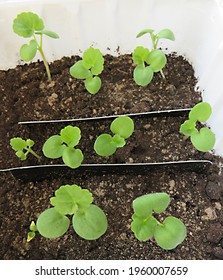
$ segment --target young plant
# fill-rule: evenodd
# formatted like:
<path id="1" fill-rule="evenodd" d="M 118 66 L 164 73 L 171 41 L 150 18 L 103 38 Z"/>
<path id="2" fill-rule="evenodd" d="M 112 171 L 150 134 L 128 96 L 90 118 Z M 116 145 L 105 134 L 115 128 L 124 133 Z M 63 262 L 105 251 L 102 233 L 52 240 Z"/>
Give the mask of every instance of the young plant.
<path id="1" fill-rule="evenodd" d="M 81 237 L 87 240 L 93 240 L 97 239 L 103 235 L 106 231 L 108 225 L 106 216 L 102 209 L 92 203 L 93 199 L 92 195 L 87 189 L 83 189 L 76 185 L 64 185 L 59 188 L 55 193 L 55 197 L 50 198 L 50 202 L 53 207 L 46 210 L 38 217 L 36 225 L 38 230 L 41 235 L 47 238 L 56 238 L 64 234 L 68 229 L 70 224 L 70 220 L 66 215 L 73 215 L 72 222 L 73 228 L 76 233 Z"/>
<path id="2" fill-rule="evenodd" d="M 60 131 L 60 135 L 54 135 L 47 139 L 42 148 L 44 155 L 48 158 L 54 159 L 62 157 L 63 162 L 69 167 L 74 168 L 76 168 L 80 166 L 84 158 L 84 157 L 81 150 L 73 148 L 79 143 L 81 137 L 81 133 L 80 129 L 76 126 L 72 126 L 68 125 Z"/>
<path id="3" fill-rule="evenodd" d="M 154 238 L 160 247 L 166 250 L 171 250 L 181 243 L 182 243 L 186 236 L 186 228 L 184 224 L 177 218 L 172 216 L 168 216 L 162 223 L 157 220 L 154 216 L 154 213 L 159 214 L 165 211 L 168 206 L 170 202 L 170 198 L 168 194 L 164 193 L 153 193 L 144 195 L 137 198 L 133 201 L 133 205 L 134 213 L 132 217 L 131 229 L 134 233 L 136 238 L 140 241 L 146 241 L 150 239 Z"/>
<path id="4" fill-rule="evenodd" d="M 205 152 L 209 151 L 213 149 L 215 144 L 215 135 L 209 128 L 205 127 L 201 128 L 200 131 L 196 128 L 197 122 L 205 122 L 209 119 L 210 115 L 211 117 L 212 109 L 209 103 L 205 102 L 201 102 L 197 104 L 191 109 L 191 110 L 189 114 L 189 119 L 184 122 L 180 127 L 180 132 L 186 136 L 191 138 L 190 139 L 192 144 L 198 151 Z"/>
<path id="5" fill-rule="evenodd" d="M 32 221 L 29 228 L 30 230 L 27 235 L 27 242 L 29 242 L 33 239 L 35 238 L 36 234 L 35 232 L 37 231 L 37 228 L 34 221 Z"/>
<path id="6" fill-rule="evenodd" d="M 104 68 L 104 59 L 99 49 L 97 49 L 90 47 L 83 54 L 82 60 L 81 60 L 77 62 L 70 68 L 70 72 L 71 76 L 78 79 L 82 79 L 84 80 L 84 84 L 87 91 L 92 94 L 96 94 L 100 89 L 102 83 L 100 77 L 97 75 L 101 74 Z"/>
<path id="7" fill-rule="evenodd" d="M 115 153 L 117 148 L 123 147 L 126 143 L 125 139 L 129 138 L 132 134 L 134 130 L 134 123 L 133 121 L 130 117 L 126 116 L 120 116 L 113 121 L 110 126 L 110 130 L 114 133 L 114 137 L 109 134 L 101 134 L 96 140 L 94 144 L 94 149 L 97 154 L 101 156 L 109 156 Z"/>
<path id="8" fill-rule="evenodd" d="M 34 145 L 35 144 L 33 140 L 29 139 L 25 140 L 21 139 L 23 138 L 18 137 L 10 139 L 10 144 L 12 148 L 16 153 L 16 156 L 22 161 L 27 159 L 27 155 L 30 153 L 36 157 L 39 160 L 41 157 L 35 153 L 32 149 L 32 148 Z"/>
<path id="9" fill-rule="evenodd" d="M 147 86 L 152 80 L 155 72 L 160 72 L 163 78 L 165 78 L 164 74 L 162 70 L 166 64 L 167 61 L 166 56 L 163 51 L 157 48 L 158 43 L 160 39 L 164 39 L 175 40 L 173 32 L 169 29 L 164 29 L 154 35 L 154 30 L 150 29 L 145 29 L 140 32 L 137 36 L 137 38 L 149 33 L 152 41 L 153 47 L 151 51 L 147 48 L 140 46 L 136 47 L 132 55 L 133 61 L 137 66 L 134 70 L 133 78 L 136 83 L 141 86 Z"/>
<path id="10" fill-rule="evenodd" d="M 25 44 L 21 46 L 20 51 L 20 55 L 23 60 L 28 62 L 32 60 L 35 56 L 38 50 L 42 58 L 44 63 L 48 78 L 49 81 L 51 81 L 51 75 L 49 66 L 44 54 L 43 49 L 43 42 L 42 44 L 43 35 L 45 35 L 55 39 L 60 37 L 56 34 L 57 33 L 45 29 L 43 20 L 36 14 L 35 14 L 31 12 L 23 12 L 19 14 L 18 14 L 16 18 L 14 19 L 13 24 L 13 31 L 18 35 L 25 38 L 31 38 L 32 36 L 32 40 L 30 40 L 29 44 Z M 37 35 L 41 36 L 40 37 L 39 40 L 37 39 Z"/>

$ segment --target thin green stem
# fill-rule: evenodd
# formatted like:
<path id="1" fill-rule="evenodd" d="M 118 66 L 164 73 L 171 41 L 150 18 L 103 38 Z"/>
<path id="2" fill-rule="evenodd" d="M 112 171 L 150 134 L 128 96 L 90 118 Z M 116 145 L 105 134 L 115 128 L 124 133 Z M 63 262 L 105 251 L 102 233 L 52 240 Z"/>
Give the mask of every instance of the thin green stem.
<path id="1" fill-rule="evenodd" d="M 28 155 L 29 152 L 33 155 L 39 160 L 42 158 L 30 148 L 24 148 L 28 151 L 24 154 L 27 155 Z"/>
<path id="2" fill-rule="evenodd" d="M 160 71 L 161 75 L 163 78 L 164 79 L 166 79 L 164 74 L 162 70 L 162 68 Z"/>

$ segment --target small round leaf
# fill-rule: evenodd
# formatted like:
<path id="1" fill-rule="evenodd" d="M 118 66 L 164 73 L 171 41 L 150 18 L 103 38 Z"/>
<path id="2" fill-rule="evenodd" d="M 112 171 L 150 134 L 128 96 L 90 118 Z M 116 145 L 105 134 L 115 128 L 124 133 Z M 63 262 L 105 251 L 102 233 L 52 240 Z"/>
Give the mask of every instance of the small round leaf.
<path id="1" fill-rule="evenodd" d="M 60 134 L 62 139 L 68 146 L 73 147 L 77 145 L 78 145 L 79 142 L 81 137 L 81 133 L 80 129 L 76 126 L 73 126 L 69 125 L 62 129 L 61 128 Z"/>
<path id="2" fill-rule="evenodd" d="M 16 156 L 21 160 L 26 160 L 26 158 L 27 158 L 25 153 L 21 150 L 20 150 L 16 152 Z"/>
<path id="3" fill-rule="evenodd" d="M 70 75 L 75 78 L 80 79 L 85 79 L 91 76 L 91 72 L 85 67 L 82 60 L 81 60 L 77 62 L 71 67 L 70 68 Z"/>
<path id="4" fill-rule="evenodd" d="M 62 136 L 57 135 L 53 135 L 48 139 L 47 140 L 44 144 L 42 148 L 42 150 L 45 156 L 48 158 L 54 159 L 59 158 L 62 156 L 63 152 L 66 147 L 67 146 L 63 145 L 63 141 L 61 137 Z"/>
<path id="5" fill-rule="evenodd" d="M 175 39 L 175 37 L 173 33 L 170 29 L 162 29 L 162 30 L 158 32 L 157 37 L 160 39 L 168 39 L 174 41 Z"/>
<path id="6" fill-rule="evenodd" d="M 36 34 L 39 34 L 40 33 L 52 38 L 55 39 L 59 38 L 59 35 L 56 33 L 52 31 L 47 30 L 43 30 L 39 32 L 36 32 Z"/>
<path id="7" fill-rule="evenodd" d="M 197 121 L 204 122 L 208 120 L 212 112 L 212 109 L 209 103 L 205 102 L 201 102 L 197 104 L 191 109 L 191 110 L 189 114 L 189 119 L 193 121 Z"/>
<path id="8" fill-rule="evenodd" d="M 113 141 L 113 139 L 111 135 L 107 134 L 101 134 L 96 140 L 94 144 L 94 149 L 97 154 L 101 156 L 109 156 L 115 153 L 116 149 L 117 149 L 116 145 Z"/>
<path id="9" fill-rule="evenodd" d="M 154 231 L 157 224 L 156 220 L 152 216 L 148 218 L 144 219 L 145 218 L 141 218 L 134 214 L 132 217 L 133 220 L 131 224 L 131 229 L 134 233 L 136 238 L 140 241 L 146 241 L 154 236 Z"/>
<path id="10" fill-rule="evenodd" d="M 66 147 L 63 151 L 62 158 L 64 163 L 69 167 L 74 169 L 79 167 L 84 159 L 84 157 L 82 151 L 79 149 L 75 149 L 71 147 Z"/>
<path id="11" fill-rule="evenodd" d="M 136 38 L 138 38 L 148 33 L 151 35 L 154 31 L 153 29 L 145 29 L 143 30 L 137 34 Z"/>
<path id="12" fill-rule="evenodd" d="M 124 138 L 117 134 L 113 136 L 113 141 L 118 149 L 119 148 L 120 148 L 125 146 L 126 142 Z"/>
<path id="13" fill-rule="evenodd" d="M 170 202 L 170 198 L 168 194 L 164 193 L 150 193 L 152 194 L 147 194 L 139 197 L 137 198 L 133 201 L 133 205 L 134 213 L 139 217 L 145 218 L 151 215 L 153 211 L 159 214 L 160 213 L 166 210 Z"/>
<path id="14" fill-rule="evenodd" d="M 141 46 L 139 46 L 135 48 L 132 55 L 133 61 L 135 64 L 139 65 L 143 65 L 144 63 L 147 59 L 149 54 L 149 50 L 148 49 Z"/>
<path id="15" fill-rule="evenodd" d="M 126 139 L 130 137 L 134 131 L 134 123 L 132 119 L 130 117 L 126 116 L 120 116 L 113 121 L 110 126 L 110 130 L 115 134 L 117 134 L 123 138 Z"/>
<path id="16" fill-rule="evenodd" d="M 141 65 L 138 65 L 134 70 L 133 76 L 134 80 L 135 81 L 137 85 L 142 86 L 146 86 L 152 81 L 153 75 L 153 69 L 149 66 L 145 67 Z"/>
<path id="17" fill-rule="evenodd" d="M 154 234 L 155 239 L 158 245 L 162 248 L 166 250 L 171 250 L 181 243 L 182 243 L 186 236 L 186 228 L 182 221 L 181 221 L 177 218 L 170 216 L 165 219 L 162 225 L 158 225 L 155 229 Z"/>
<path id="18" fill-rule="evenodd" d="M 147 61 L 146 59 L 147 64 L 150 64 L 150 66 L 154 72 L 159 72 L 165 65 L 167 61 L 165 54 L 160 50 L 156 50 L 158 49 L 151 51 L 149 55 Z"/>
<path id="19" fill-rule="evenodd" d="M 43 21 L 38 15 L 31 12 L 22 12 L 14 19 L 13 24 L 13 31 L 20 36 L 27 38 L 32 36 L 34 33 L 34 31 L 39 31 L 44 29 L 44 25 Z"/>
<path id="20" fill-rule="evenodd" d="M 96 76 L 97 77 L 90 77 L 88 78 L 84 81 L 85 87 L 89 93 L 94 94 L 95 94 L 100 90 L 101 86 L 102 83 L 100 78 Z"/>
<path id="21" fill-rule="evenodd" d="M 104 59 L 102 55 L 102 54 L 99 49 L 97 49 L 90 47 L 83 53 L 83 62 L 85 66 L 87 69 L 91 69 L 91 71 L 93 75 L 97 75 L 101 74 L 104 68 Z"/>
<path id="22" fill-rule="evenodd" d="M 26 142 L 27 146 L 30 147 L 34 146 L 35 142 L 33 140 L 29 139 L 27 139 Z"/>
<path id="23" fill-rule="evenodd" d="M 206 128 L 201 128 L 201 130 L 199 131 L 194 131 L 191 136 L 191 141 L 194 147 L 199 151 L 203 152 L 207 152 L 213 149 L 215 144 L 215 135 L 210 129 Z"/>
<path id="24" fill-rule="evenodd" d="M 31 40 L 29 44 L 24 44 L 20 49 L 20 56 L 23 60 L 27 62 L 33 59 L 35 56 L 37 52 L 37 45 L 35 41 L 36 40 Z"/>
<path id="25" fill-rule="evenodd" d="M 83 212 L 79 212 L 73 216 L 72 223 L 73 223 L 73 227 L 76 233 L 81 237 L 87 240 L 93 240 L 97 239 L 103 235 L 106 232 L 108 225 L 106 216 L 102 209 L 95 205 L 91 205 Z"/>
<path id="26" fill-rule="evenodd" d="M 180 127 L 180 132 L 186 136 L 191 136 L 191 134 L 196 130 L 195 126 L 196 128 L 196 122 L 195 122 L 191 120 L 186 120 Z"/>
<path id="27" fill-rule="evenodd" d="M 56 238 L 63 235 L 68 229 L 70 224 L 70 220 L 65 216 L 61 214 L 53 208 L 50 208 L 41 213 L 37 220 L 37 221 L 36 225 L 38 230 L 41 235 L 47 238 Z"/>
<path id="28" fill-rule="evenodd" d="M 26 141 L 19 137 L 14 137 L 16 138 L 12 138 L 10 141 L 10 144 L 13 150 L 15 151 L 22 150 L 27 147 L 27 145 Z"/>

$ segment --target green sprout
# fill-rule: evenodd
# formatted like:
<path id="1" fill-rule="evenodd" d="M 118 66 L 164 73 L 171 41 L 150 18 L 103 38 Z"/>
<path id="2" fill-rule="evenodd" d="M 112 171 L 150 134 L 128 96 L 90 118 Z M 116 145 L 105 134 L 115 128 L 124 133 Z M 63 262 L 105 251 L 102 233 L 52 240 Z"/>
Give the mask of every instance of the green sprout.
<path id="1" fill-rule="evenodd" d="M 159 214 L 165 211 L 170 203 L 170 198 L 168 194 L 164 193 L 153 193 L 144 195 L 137 198 L 133 201 L 133 205 L 134 213 L 132 217 L 131 229 L 134 233 L 136 238 L 140 241 L 146 241 L 154 238 L 158 245 L 162 248 L 166 250 L 171 250 L 181 243 L 182 243 L 186 236 L 186 228 L 182 221 L 177 218 L 172 216 L 168 216 L 162 223 L 157 220 L 153 215 L 154 213 Z"/>
<path id="2" fill-rule="evenodd" d="M 84 80 L 84 84 L 87 91 L 92 94 L 96 94 L 100 89 L 102 83 L 100 77 L 97 75 L 101 74 L 104 68 L 104 59 L 99 49 L 97 49 L 90 47 L 83 54 L 82 60 L 81 60 L 77 62 L 71 67 L 70 68 L 70 72 L 71 76 L 78 79 L 82 79 Z"/>
<path id="3" fill-rule="evenodd" d="M 74 168 L 76 168 L 80 166 L 84 158 L 84 157 L 81 150 L 73 148 L 79 143 L 81 137 L 81 133 L 80 129 L 76 126 L 72 126 L 68 125 L 60 131 L 60 135 L 54 135 L 47 139 L 42 148 L 42 150 L 44 154 L 47 158 L 56 159 L 62 157 L 63 162 L 69 167 Z"/>
<path id="4" fill-rule="evenodd" d="M 35 232 L 37 231 L 37 228 L 34 221 L 32 221 L 29 228 L 30 230 L 27 235 L 27 242 L 29 242 L 33 239 L 35 238 L 36 234 Z"/>
<path id="5" fill-rule="evenodd" d="M 13 24 L 13 31 L 18 35 L 25 38 L 31 38 L 32 36 L 32 40 L 30 40 L 29 44 L 25 44 L 21 46 L 20 51 L 20 55 L 23 60 L 27 62 L 32 60 L 35 56 L 38 50 L 41 55 L 44 63 L 48 78 L 49 81 L 51 81 L 51 75 L 48 63 L 45 57 L 45 55 L 43 51 L 43 45 L 42 40 L 43 35 L 45 35 L 55 39 L 60 37 L 56 34 L 57 33 L 47 30 L 45 30 L 44 23 L 43 21 L 38 15 L 31 12 L 23 12 L 19 14 L 18 14 L 16 18 L 14 19 Z M 37 36 L 35 35 L 39 35 L 40 37 L 39 41 L 37 40 Z"/>
<path id="6" fill-rule="evenodd" d="M 209 128 L 205 127 L 201 128 L 200 131 L 196 128 L 197 122 L 205 122 L 209 119 L 210 115 L 211 117 L 212 109 L 209 103 L 205 102 L 201 102 L 197 104 L 191 109 L 191 110 L 189 114 L 189 119 L 184 122 L 180 127 L 180 132 L 186 136 L 191 138 L 190 139 L 192 144 L 198 151 L 205 152 L 209 151 L 213 149 L 215 144 L 215 135 Z"/>
<path id="7" fill-rule="evenodd" d="M 12 148 L 16 153 L 16 156 L 22 161 L 27 159 L 27 155 L 30 153 L 35 156 L 39 161 L 41 157 L 35 153 L 32 149 L 35 143 L 34 141 L 30 139 L 24 140 L 23 139 L 19 137 L 15 137 L 15 138 L 10 139 L 10 144 Z"/>
<path id="8" fill-rule="evenodd" d="M 147 48 L 140 46 L 136 47 L 132 54 L 133 62 L 137 65 L 134 70 L 133 77 L 136 84 L 142 86 L 147 86 L 152 80 L 155 72 L 160 72 L 163 78 L 165 78 L 164 74 L 162 70 L 166 64 L 167 60 L 166 56 L 163 51 L 157 48 L 158 43 L 160 39 L 164 39 L 175 40 L 173 32 L 169 29 L 164 29 L 154 35 L 154 30 L 150 29 L 145 29 L 140 32 L 136 37 L 138 38 L 146 34 L 150 34 L 151 40 L 152 40 L 153 48 L 151 51 Z"/>
<path id="9" fill-rule="evenodd" d="M 115 153 L 117 148 L 123 147 L 126 143 L 125 139 L 129 138 L 132 134 L 134 130 L 134 123 L 132 119 L 130 117 L 126 116 L 120 116 L 113 121 L 110 126 L 110 130 L 114 133 L 114 137 L 109 134 L 102 134 L 98 136 L 94 144 L 94 149 L 97 154 L 101 156 L 109 156 Z"/>
<path id="10" fill-rule="evenodd" d="M 91 192 L 76 185 L 66 185 L 62 186 L 55 192 L 55 197 L 50 198 L 50 202 L 53 207 L 48 209 L 41 213 L 37 220 L 37 229 L 41 235 L 47 238 L 56 238 L 63 235 L 68 229 L 70 225 L 70 220 L 66 215 L 73 215 L 72 222 L 73 228 L 76 233 L 81 237 L 87 240 L 94 240 L 99 238 L 106 232 L 108 225 L 106 216 L 102 209 L 92 203 L 93 199 Z"/>

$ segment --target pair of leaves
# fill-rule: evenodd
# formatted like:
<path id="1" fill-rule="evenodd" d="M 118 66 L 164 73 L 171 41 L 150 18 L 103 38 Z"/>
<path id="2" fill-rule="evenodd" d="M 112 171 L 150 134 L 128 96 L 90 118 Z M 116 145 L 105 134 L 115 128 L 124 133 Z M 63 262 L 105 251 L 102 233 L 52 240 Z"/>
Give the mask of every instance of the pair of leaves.
<path id="1" fill-rule="evenodd" d="M 83 54 L 82 60 L 79 61 L 73 65 L 70 69 L 70 73 L 72 77 L 80 79 L 84 79 L 84 83 L 86 90 L 92 94 L 95 94 L 100 90 L 102 82 L 98 75 L 101 74 L 104 68 L 104 59 L 99 49 L 95 49 L 91 47 L 91 48 L 87 49 Z"/>
<path id="2" fill-rule="evenodd" d="M 151 53 L 148 49 L 141 46 L 137 46 L 133 53 L 133 60 L 136 65 L 137 63 L 137 67 L 134 70 L 133 76 L 136 83 L 141 86 L 146 86 L 152 81 L 154 73 L 157 72 L 161 71 L 162 69 L 166 64 L 167 60 L 165 54 L 160 50 L 152 50 Z M 145 63 L 149 65 L 150 66 L 145 66 Z"/>
<path id="3" fill-rule="evenodd" d="M 134 123 L 132 119 L 130 117 L 126 116 L 122 116 L 117 118 L 111 123 L 110 128 L 114 135 L 113 137 L 109 134 L 101 134 L 96 140 L 94 144 L 94 149 L 97 154 L 101 156 L 109 156 L 115 153 L 117 148 L 123 147 L 126 143 L 125 139 L 129 138 L 132 134 L 134 130 Z"/>
<path id="4" fill-rule="evenodd" d="M 15 137 L 10 140 L 10 144 L 12 148 L 16 153 L 17 157 L 21 160 L 26 160 L 27 156 L 30 151 L 32 146 L 34 145 L 34 141 L 30 139 L 24 140 L 23 139 L 19 137 Z M 25 150 L 26 152 L 23 151 Z"/>
<path id="5" fill-rule="evenodd" d="M 213 149 L 213 148 L 215 144 L 215 136 L 213 132 L 208 128 L 201 128 L 200 131 L 197 130 L 196 125 L 197 121 L 202 122 L 204 122 L 208 120 L 211 115 L 212 111 L 210 104 L 206 102 L 201 102 L 197 104 L 191 109 L 191 110 L 189 114 L 189 119 L 184 122 L 181 126 L 180 128 L 180 132 L 184 134 L 186 136 L 190 137 L 192 143 L 195 148 L 199 151 L 206 152 Z"/>
<path id="6" fill-rule="evenodd" d="M 134 200 L 133 203 L 134 213 L 132 217 L 133 221 L 132 220 L 131 228 L 135 235 L 138 240 L 142 241 L 146 241 L 149 239 L 154 237 L 157 243 L 160 247 L 164 249 L 169 250 L 173 249 L 185 239 L 186 235 L 186 229 L 184 225 L 180 220 L 176 218 L 171 216 L 166 218 L 162 224 L 160 223 L 152 216 L 153 212 L 158 214 L 166 210 L 170 202 L 169 196 L 165 193 L 155 193 L 142 196 Z"/>
<path id="7" fill-rule="evenodd" d="M 70 215 L 74 214 L 72 221 L 73 227 L 76 233 L 81 237 L 88 240 L 94 240 L 98 238 L 106 232 L 107 228 L 107 220 L 106 216 L 102 210 L 98 207 L 92 204 L 93 199 L 91 193 L 87 190 L 83 189 L 76 185 L 67 185 L 59 187 L 61 188 L 55 192 L 55 197 L 51 198 L 51 204 L 55 207 L 46 210 L 40 215 L 37 221 L 37 228 L 41 235 L 48 238 L 54 238 L 58 237 L 62 235 L 68 230 L 70 223 L 69 218 L 64 215 L 70 214 Z"/>
<path id="8" fill-rule="evenodd" d="M 75 149 L 74 147 L 78 144 L 81 137 L 81 132 L 79 128 L 75 126 L 71 126 L 69 125 L 64 128 L 60 131 L 60 135 L 54 135 L 49 138 L 44 144 L 42 149 L 45 156 L 48 158 L 54 159 L 62 157 L 64 163 L 68 166 L 72 168 L 76 168 L 80 166 L 84 158 L 84 157 L 81 150 L 79 149 Z"/>

